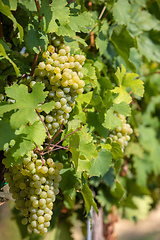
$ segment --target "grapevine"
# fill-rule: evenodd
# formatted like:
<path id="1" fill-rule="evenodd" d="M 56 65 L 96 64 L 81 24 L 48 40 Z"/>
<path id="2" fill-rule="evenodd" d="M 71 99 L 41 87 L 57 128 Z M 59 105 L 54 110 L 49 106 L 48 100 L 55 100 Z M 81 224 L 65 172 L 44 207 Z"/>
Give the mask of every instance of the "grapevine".
<path id="1" fill-rule="evenodd" d="M 47 51 L 42 53 L 42 57 L 46 60 L 39 63 L 38 66 L 35 70 L 35 74 L 34 81 L 32 77 L 27 79 L 28 88 L 32 90 L 33 87 L 36 82 L 40 82 L 45 84 L 45 90 L 49 91 L 48 96 L 45 101 L 48 102 L 52 100 L 55 100 L 54 108 L 48 115 L 39 115 L 42 112 L 41 103 L 36 111 L 39 119 L 44 125 L 48 134 L 49 142 L 44 144 L 48 145 L 43 149 L 43 147 L 38 147 L 36 143 L 35 144 L 36 148 L 30 153 L 32 157 L 24 158 L 22 164 L 13 167 L 9 167 L 9 172 L 5 173 L 4 177 L 9 184 L 10 192 L 15 200 L 16 208 L 21 211 L 24 217 L 22 220 L 22 224 L 24 225 L 28 224 L 28 231 L 43 235 L 47 233 L 47 227 L 49 227 L 52 214 L 53 204 L 55 197 L 59 192 L 59 183 L 61 179 L 60 171 L 63 167 L 62 163 L 55 163 L 51 157 L 45 160 L 43 156 L 47 153 L 49 154 L 57 149 L 62 148 L 59 144 L 62 140 L 54 145 L 52 143 L 56 137 L 55 133 L 59 134 L 62 130 L 62 126 L 67 123 L 72 108 L 75 104 L 75 100 L 78 94 L 83 93 L 83 88 L 85 84 L 83 80 L 79 79 L 84 77 L 81 72 L 85 59 L 85 55 L 70 55 L 70 47 L 62 43 L 57 39 L 54 40 L 55 48 L 53 45 L 49 45 Z M 14 103 L 15 101 L 11 99 L 7 99 L 8 103 Z M 4 94 L 0 95 L 2 102 L 4 99 Z M 5 159 L 3 159 L 3 164 L 7 167 Z M 38 159 L 38 154 L 42 158 Z M 68 149 L 63 146 L 62 149 Z M 5 152 L 9 151 L 9 147 Z"/>
<path id="2" fill-rule="evenodd" d="M 88 240 L 91 235 L 93 239 L 110 238 L 112 234 L 108 229 L 113 229 L 114 221 L 109 221 L 111 216 L 117 214 L 119 210 L 122 217 L 133 220 L 144 219 L 152 208 L 158 204 L 159 200 L 158 194 L 160 170 L 159 153 L 160 120 L 159 115 L 160 90 L 159 79 L 160 56 L 159 51 L 159 25 L 160 7 L 157 1 L 140 1 L 132 0 L 100 1 L 34 0 L 26 1 L 18 0 L 10 1 L 0 0 L 0 149 L 0 209 L 8 208 L 7 199 L 12 199 L 14 211 L 8 211 L 8 218 L 11 218 L 15 228 L 8 224 L 4 229 L 11 229 L 4 237 L 9 240 L 15 238 L 12 229 L 19 228 L 15 232 L 24 236 L 16 235 L 16 239 L 29 238 L 34 240 L 43 238 L 56 240 L 65 239 L 76 239 L 77 232 L 84 238 Z M 0 222 L 0 232 L 6 222 L 1 217 Z M 99 211 L 99 217 L 98 224 L 94 224 L 97 217 Z"/>

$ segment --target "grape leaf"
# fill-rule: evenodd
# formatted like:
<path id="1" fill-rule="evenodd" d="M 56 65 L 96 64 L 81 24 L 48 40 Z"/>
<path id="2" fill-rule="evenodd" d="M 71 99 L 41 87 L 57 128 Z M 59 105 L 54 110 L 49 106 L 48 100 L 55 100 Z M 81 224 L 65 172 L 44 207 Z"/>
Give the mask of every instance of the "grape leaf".
<path id="1" fill-rule="evenodd" d="M 57 31 L 58 29 L 59 23 L 60 25 L 64 25 L 67 23 L 69 23 L 69 9 L 70 8 L 66 7 L 67 1 L 65 0 L 58 0 L 60 1 L 53 0 L 51 4 L 48 4 L 48 1 L 44 0 L 42 0 L 42 6 L 41 4 L 40 14 L 43 15 L 42 21 L 41 25 L 42 29 L 48 33 Z M 58 25 L 57 23 L 58 20 Z"/>
<path id="2" fill-rule="evenodd" d="M 129 5 L 128 0 L 119 0 L 114 4 L 113 9 L 113 14 L 116 21 L 120 24 L 125 24 L 127 25 L 130 19 L 130 3 Z"/>
<path id="3" fill-rule="evenodd" d="M 139 52 L 143 55 L 150 61 L 155 61 L 160 62 L 160 49 L 159 42 L 155 42 L 151 37 L 149 34 L 150 33 L 144 33 L 136 37 Z"/>
<path id="4" fill-rule="evenodd" d="M 33 125 L 29 126 L 22 127 L 21 129 L 16 131 L 16 134 L 25 134 L 26 136 L 26 140 L 31 141 L 33 144 L 34 142 L 39 146 L 41 146 L 45 140 L 46 135 L 46 131 L 44 126 L 42 122 L 40 121 L 36 121 Z M 35 145 L 32 146 L 35 147 Z"/>
<path id="5" fill-rule="evenodd" d="M 121 25 L 117 25 L 114 29 L 112 35 L 110 39 L 113 44 L 114 44 L 117 54 L 122 57 L 125 62 L 127 66 L 131 71 L 136 72 L 136 68 L 134 64 L 129 60 L 130 50 L 130 48 L 134 47 L 134 40 L 132 36 L 129 33 L 126 27 L 127 26 Z"/>
<path id="6" fill-rule="evenodd" d="M 111 91 L 118 94 L 118 95 L 114 100 L 114 102 L 118 104 L 119 103 L 124 102 L 129 103 L 133 100 L 132 99 L 130 95 L 127 91 L 127 88 L 130 88 L 134 94 L 135 94 L 141 97 L 143 96 L 144 90 L 143 84 L 142 80 L 138 79 L 133 79 L 138 76 L 137 74 L 133 73 L 126 73 L 125 75 L 126 70 L 124 66 L 122 64 L 121 67 L 121 73 L 119 67 L 118 68 L 116 73 L 114 74 L 117 76 L 118 82 L 119 87 L 116 87 L 112 90 Z"/>
<path id="7" fill-rule="evenodd" d="M 149 196 L 145 195 L 142 197 L 133 196 L 132 199 L 133 202 L 137 208 L 138 209 L 134 209 L 125 207 L 125 217 L 128 219 L 133 220 L 133 218 L 144 220 L 147 216 L 149 212 L 150 208 L 151 210 L 151 205 L 153 202 L 152 198 Z"/>
<path id="8" fill-rule="evenodd" d="M 81 158 L 86 157 L 84 158 L 91 161 L 93 158 L 94 157 L 97 155 L 96 147 L 92 142 L 86 143 L 84 145 L 84 143 L 80 141 L 79 152 L 80 152 L 80 156 Z M 89 152 L 88 150 L 89 148 Z"/>
<path id="9" fill-rule="evenodd" d="M 91 166 L 91 161 L 90 161 L 87 159 L 80 159 L 79 157 L 78 161 L 78 165 L 77 172 L 80 172 L 78 173 L 85 172 L 83 171 L 89 172 L 89 170 Z"/>
<path id="10" fill-rule="evenodd" d="M 111 191 L 112 195 L 117 199 L 117 202 L 121 202 L 120 201 L 123 196 L 125 192 L 121 185 L 118 181 L 116 181 L 115 188 L 115 189 Z"/>
<path id="11" fill-rule="evenodd" d="M 109 132 L 107 128 L 103 127 L 102 124 L 101 125 L 97 118 L 97 113 L 93 112 L 89 112 L 87 116 L 87 123 L 90 128 L 92 127 L 93 129 L 93 131 L 97 131 L 100 135 L 101 136 L 105 138 L 108 136 L 108 132 Z"/>
<path id="12" fill-rule="evenodd" d="M 2 0 L 0 0 L 0 12 L 3 14 L 13 22 L 13 25 L 15 29 L 18 28 L 20 36 L 20 43 L 21 43 L 23 39 L 24 33 L 22 26 L 16 21 L 16 18 L 15 18 L 10 10 L 9 6 L 3 4 Z"/>
<path id="13" fill-rule="evenodd" d="M 6 155 L 6 159 L 7 167 L 12 166 L 10 165 L 15 165 L 17 163 L 21 163 L 23 159 L 23 156 L 27 154 L 29 150 L 30 151 L 33 150 L 33 149 L 35 145 L 30 141 L 26 138 L 26 136 L 21 134 L 20 136 L 19 134 L 15 140 L 15 145 L 8 151 Z"/>
<path id="14" fill-rule="evenodd" d="M 35 0 L 18 0 L 18 2 L 24 6 L 24 7 L 30 11 L 35 11 L 36 13 L 37 10 L 35 2 Z"/>
<path id="15" fill-rule="evenodd" d="M 80 126 L 81 120 L 77 119 L 74 119 L 68 122 L 68 131 L 72 130 L 73 131 L 79 128 Z"/>
<path id="16" fill-rule="evenodd" d="M 78 15 L 70 16 L 70 20 L 69 25 L 74 32 L 80 32 L 89 33 L 91 29 L 95 23 L 92 17 L 92 14 L 90 12 L 86 12 L 86 11 Z"/>
<path id="17" fill-rule="evenodd" d="M 148 161 L 147 157 L 146 159 L 146 155 L 144 159 L 142 159 L 138 158 L 137 156 L 133 156 L 133 163 L 134 167 L 136 170 L 136 180 L 137 184 L 143 187 L 145 187 L 147 183 L 147 178 L 149 173 L 150 174 L 152 171 L 152 165 L 151 161 Z"/>
<path id="18" fill-rule="evenodd" d="M 0 140 L 0 150 L 3 150 L 4 144 L 8 143 L 12 140 L 10 139 L 15 139 L 16 137 L 15 133 L 11 128 L 9 122 L 6 122 L 2 120 L 0 120 L 0 133 L 1 131 Z"/>
<path id="19" fill-rule="evenodd" d="M 38 121 L 33 124 L 34 125 L 22 127 L 18 130 L 15 131 L 15 135 L 13 136 L 11 136 L 10 140 L 14 139 L 13 143 L 9 151 L 7 152 L 6 157 L 7 166 L 9 167 L 10 166 L 16 162 L 18 161 L 18 162 L 22 161 L 22 159 L 27 153 L 35 148 L 35 143 L 39 146 L 41 146 L 43 143 L 45 139 L 46 133 L 46 131 L 42 123 L 43 122 Z M 8 141 L 9 143 L 9 138 Z"/>
<path id="20" fill-rule="evenodd" d="M 51 111 L 54 107 L 55 101 L 52 101 L 48 102 L 40 106 L 40 107 L 42 110 L 43 111 L 48 114 L 50 111 L 51 113 Z"/>
<path id="21" fill-rule="evenodd" d="M 79 150 L 79 140 L 80 142 L 79 134 L 77 133 L 75 133 L 71 135 L 69 139 L 70 150 L 72 154 L 72 160 L 74 163 L 76 171 L 78 166 Z"/>
<path id="22" fill-rule="evenodd" d="M 73 168 L 65 168 L 67 169 L 62 169 L 61 172 L 62 179 L 60 183 L 60 187 L 64 194 L 65 192 L 66 191 L 73 188 L 77 181 L 77 177 L 76 176 Z"/>
<path id="23" fill-rule="evenodd" d="M 144 150 L 140 144 L 138 143 L 133 142 L 129 142 L 129 143 L 125 150 L 125 154 L 128 158 L 129 157 L 132 155 L 136 155 L 137 157 L 142 159 L 144 156 Z"/>
<path id="24" fill-rule="evenodd" d="M 38 108 L 38 104 L 43 102 L 47 96 L 48 92 L 43 92 L 44 86 L 44 84 L 38 83 L 36 83 L 33 87 L 33 91 L 30 93 L 28 93 L 28 87 L 24 85 L 15 85 L 17 84 L 5 88 L 5 91 L 8 97 L 12 98 L 16 100 L 16 102 L 17 103 L 4 105 L 0 107 L 0 114 L 10 111 L 14 109 L 18 109 L 18 111 L 12 114 L 10 121 L 12 127 L 16 129 L 22 125 L 26 125 L 29 121 L 32 125 L 36 120 L 37 122 L 38 117 L 35 111 L 36 108 Z"/>
<path id="25" fill-rule="evenodd" d="M 80 191 L 84 199 L 85 204 L 86 214 L 88 214 L 90 210 L 91 206 L 93 206 L 93 207 L 97 214 L 98 214 L 98 209 L 96 204 L 93 198 L 92 192 L 88 185 L 85 183 L 83 186 L 82 191 Z"/>
<path id="26" fill-rule="evenodd" d="M 3 45 L 0 43 L 0 55 L 1 55 L 7 59 L 13 66 L 17 76 L 18 77 L 20 72 L 18 68 L 14 62 L 10 59 L 6 53 L 6 52 Z"/>
<path id="27" fill-rule="evenodd" d="M 134 16 L 133 21 L 138 27 L 141 30 L 145 31 L 149 31 L 153 29 L 155 29 L 160 30 L 159 27 L 159 21 L 152 15 L 148 12 L 144 10 L 143 10 L 139 12 Z"/>
<path id="28" fill-rule="evenodd" d="M 103 180 L 106 185 L 112 187 L 114 185 L 115 179 L 116 175 L 115 177 L 115 172 L 113 167 L 110 167 L 107 173 L 103 176 Z"/>
<path id="29" fill-rule="evenodd" d="M 16 11 L 17 7 L 17 0 L 3 0 L 3 3 L 6 5 L 8 5 L 11 11 Z"/>
<path id="30" fill-rule="evenodd" d="M 91 163 L 92 163 L 89 173 L 90 176 L 100 176 L 98 177 L 102 176 L 102 177 L 106 174 L 110 167 L 112 162 L 112 154 L 105 149 L 101 149 L 98 154 L 98 156 L 95 160 L 94 158 Z"/>
<path id="31" fill-rule="evenodd" d="M 77 99 L 76 100 L 77 104 L 79 105 L 80 104 L 81 105 L 85 103 L 88 105 L 91 101 L 92 97 L 93 92 L 92 94 L 92 92 L 87 92 L 89 93 L 86 93 L 78 95 Z"/>
<path id="32" fill-rule="evenodd" d="M 122 187 L 119 182 L 115 181 L 117 182 L 114 185 L 114 189 L 111 190 L 107 185 L 102 186 L 104 187 L 99 188 L 98 193 L 96 196 L 96 198 L 101 205 L 101 206 L 106 207 L 104 208 L 108 211 L 110 211 L 111 207 L 115 204 L 119 204 L 120 201 L 124 193 L 124 189 Z"/>
<path id="33" fill-rule="evenodd" d="M 125 102 L 122 102 L 118 104 L 114 103 L 112 107 L 108 110 L 107 111 L 105 115 L 105 119 L 103 124 L 102 125 L 107 128 L 113 130 L 117 127 L 120 126 L 122 126 L 122 122 L 121 121 L 114 113 L 116 111 L 125 116 L 130 116 L 130 109 L 129 105 Z"/>
<path id="34" fill-rule="evenodd" d="M 90 133 L 88 133 L 86 128 L 84 126 L 79 133 L 80 140 L 79 149 L 79 155 L 81 159 L 86 159 L 90 161 L 95 157 L 97 156 L 97 152 L 96 147 L 93 143 L 93 138 Z M 90 149 L 90 151 L 87 150 Z"/>
<path id="35" fill-rule="evenodd" d="M 95 68 L 92 64 L 93 64 L 93 62 L 88 60 L 87 60 L 85 64 L 84 64 L 82 69 L 81 72 L 82 72 L 84 76 L 83 79 L 84 81 L 87 80 L 90 82 L 95 83 L 93 84 L 97 85 L 97 81 L 95 80 L 97 80 Z"/>
<path id="36" fill-rule="evenodd" d="M 111 145 L 112 146 L 111 151 L 112 154 L 114 159 L 118 159 L 122 157 L 123 157 L 123 153 L 121 148 L 119 144 L 114 142 L 112 142 Z"/>
<path id="37" fill-rule="evenodd" d="M 107 48 L 108 43 L 109 39 L 107 36 L 108 34 L 108 28 L 109 26 L 107 21 L 105 21 L 102 26 L 98 35 L 95 42 L 96 44 L 96 46 L 99 50 L 100 51 L 100 55 L 102 55 Z"/>
<path id="38" fill-rule="evenodd" d="M 39 54 L 40 50 L 39 46 L 41 46 L 41 50 L 42 52 L 46 50 L 49 42 L 47 34 L 43 31 L 39 29 L 35 26 L 37 25 L 29 24 L 28 25 L 26 29 L 26 32 L 24 40 L 25 40 L 25 44 L 27 48 L 31 53 L 35 53 Z M 32 42 L 31 40 L 32 38 Z"/>

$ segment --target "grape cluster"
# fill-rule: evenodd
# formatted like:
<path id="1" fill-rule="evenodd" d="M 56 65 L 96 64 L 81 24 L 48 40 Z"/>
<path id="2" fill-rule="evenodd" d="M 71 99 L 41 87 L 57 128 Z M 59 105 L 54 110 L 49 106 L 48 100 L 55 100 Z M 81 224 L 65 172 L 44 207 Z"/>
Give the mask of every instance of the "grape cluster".
<path id="1" fill-rule="evenodd" d="M 126 123 L 126 119 L 125 116 L 122 115 L 117 112 L 115 112 L 115 114 L 122 122 L 122 127 L 117 127 L 114 131 L 110 132 L 109 137 L 110 138 L 112 142 L 118 143 L 121 146 L 122 150 L 123 152 L 124 150 L 124 146 L 125 148 L 128 144 L 129 139 L 130 141 L 130 136 L 133 132 L 133 130 L 130 125 Z"/>
<path id="2" fill-rule="evenodd" d="M 83 78 L 83 74 L 81 72 L 85 59 L 85 55 L 74 55 L 74 56 L 70 54 L 70 47 L 60 42 L 55 41 L 56 48 L 52 45 L 49 46 L 47 51 L 42 54 L 44 61 L 40 62 L 35 70 L 35 74 L 36 78 L 30 82 L 30 87 L 32 88 L 36 82 L 42 82 L 45 84 L 46 88 L 49 92 L 48 96 L 47 101 L 54 100 L 55 102 L 54 108 L 49 114 L 44 117 L 44 121 L 51 135 L 52 135 L 59 129 L 61 124 L 66 124 L 72 110 L 72 106 L 74 106 L 76 98 L 78 94 L 83 93 L 83 88 L 85 85 L 84 81 L 80 79 Z M 39 108 L 38 112 L 41 112 L 41 108 Z"/>
<path id="3" fill-rule="evenodd" d="M 59 183 L 61 180 L 60 171 L 63 167 L 63 163 L 55 163 L 51 157 L 45 160 L 37 159 L 37 155 L 34 153 L 32 153 L 33 157 L 29 158 L 24 158 L 22 164 L 18 164 L 17 166 L 9 167 L 9 172 L 5 174 L 6 181 L 9 183 L 10 191 L 12 194 L 13 199 L 15 199 L 16 208 L 21 211 L 24 217 L 22 220 L 22 224 L 27 225 L 28 223 L 28 228 L 29 232 L 34 232 L 35 234 L 39 234 L 44 235 L 47 231 L 47 227 L 49 227 L 52 214 L 53 214 L 53 202 L 55 201 L 55 197 L 59 192 Z M 5 165 L 5 158 L 3 162 Z"/>

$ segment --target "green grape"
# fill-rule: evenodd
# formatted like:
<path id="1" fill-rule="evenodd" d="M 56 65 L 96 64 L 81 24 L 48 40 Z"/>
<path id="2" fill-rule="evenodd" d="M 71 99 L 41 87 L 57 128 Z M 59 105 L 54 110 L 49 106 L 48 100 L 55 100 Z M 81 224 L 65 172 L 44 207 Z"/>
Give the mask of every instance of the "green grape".
<path id="1" fill-rule="evenodd" d="M 45 68 L 47 71 L 51 71 L 52 70 L 52 66 L 50 64 L 46 64 Z"/>
<path id="2" fill-rule="evenodd" d="M 54 53 L 55 50 L 54 46 L 50 45 L 48 46 L 48 50 L 50 53 Z"/>
<path id="3" fill-rule="evenodd" d="M 60 55 L 65 56 L 66 54 L 66 53 L 65 49 L 60 49 L 59 52 Z"/>
<path id="4" fill-rule="evenodd" d="M 45 69 L 46 66 L 44 62 L 40 62 L 38 66 L 39 69 L 41 70 Z"/>
<path id="5" fill-rule="evenodd" d="M 25 225 L 28 223 L 28 219 L 27 218 L 23 218 L 21 221 L 22 224 Z"/>
<path id="6" fill-rule="evenodd" d="M 56 109 L 60 109 L 61 107 L 61 103 L 60 102 L 56 102 L 55 105 L 55 106 Z"/>
<path id="7" fill-rule="evenodd" d="M 113 132 L 109 134 L 109 136 L 111 140 L 112 141 L 118 143 L 121 147 L 122 151 L 124 151 L 124 149 L 128 144 L 129 139 L 130 141 L 130 136 L 128 135 L 132 134 L 133 131 L 129 124 L 126 124 L 126 120 L 125 116 L 122 115 L 117 112 L 113 113 L 120 119 L 122 123 L 122 127 L 120 127 L 120 126 L 115 129 L 115 131 L 111 131 Z"/>
<path id="8" fill-rule="evenodd" d="M 46 70 L 42 70 L 41 71 L 40 70 L 38 74 L 40 77 L 44 77 L 46 74 Z"/>
<path id="9" fill-rule="evenodd" d="M 43 57 L 44 58 L 48 58 L 49 56 L 49 52 L 47 50 L 45 53 L 44 51 L 42 55 Z"/>
<path id="10" fill-rule="evenodd" d="M 50 123 L 53 122 L 53 117 L 51 115 L 47 115 L 45 118 L 46 122 Z"/>
<path id="11" fill-rule="evenodd" d="M 46 116 L 44 121 L 51 135 L 54 135 L 59 128 L 61 124 L 67 123 L 67 119 L 69 118 L 69 114 L 72 110 L 72 106 L 75 104 L 75 100 L 78 94 L 83 93 L 83 88 L 85 85 L 84 81 L 82 80 L 83 74 L 80 72 L 85 60 L 85 56 L 76 54 L 78 55 L 72 56 L 71 57 L 70 53 L 71 48 L 63 43 L 61 38 L 57 38 L 53 40 L 54 47 L 53 45 L 48 46 L 48 50 L 41 55 L 46 59 L 44 61 L 39 63 L 38 67 L 35 71 L 35 75 L 37 75 L 39 79 L 38 81 L 44 82 L 46 87 L 49 92 L 48 96 L 46 99 L 47 103 L 51 99 L 55 100 L 54 109 Z M 33 171 L 37 171 L 37 172 L 41 173 L 41 169 L 36 167 Z M 39 111 L 41 112 L 42 108 L 40 107 Z M 43 117 L 43 111 L 42 115 Z"/>
<path id="12" fill-rule="evenodd" d="M 59 127 L 59 123 L 57 122 L 53 123 L 52 122 L 52 127 L 55 129 Z"/>
<path id="13" fill-rule="evenodd" d="M 56 48 L 57 47 L 61 44 L 61 40 L 59 39 L 55 39 L 53 42 L 53 44 Z"/>
<path id="14" fill-rule="evenodd" d="M 59 97 L 63 97 L 64 95 L 64 94 L 63 90 L 59 89 L 56 91 L 56 96 Z"/>
<path id="15" fill-rule="evenodd" d="M 52 65 L 53 63 L 53 59 L 52 58 L 48 58 L 46 61 L 46 63 Z"/>
<path id="16" fill-rule="evenodd" d="M 51 57 L 53 60 L 57 60 L 58 58 L 58 54 L 57 53 L 53 53 L 51 56 Z"/>
<path id="17" fill-rule="evenodd" d="M 4 95 L 2 94 L 0 94 L 0 101 L 3 101 L 4 99 Z"/>

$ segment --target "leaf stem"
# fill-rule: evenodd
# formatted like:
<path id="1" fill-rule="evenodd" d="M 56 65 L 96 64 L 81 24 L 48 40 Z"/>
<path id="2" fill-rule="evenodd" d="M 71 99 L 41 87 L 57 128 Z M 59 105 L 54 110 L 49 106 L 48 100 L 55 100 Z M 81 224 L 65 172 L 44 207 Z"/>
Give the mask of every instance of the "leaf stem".
<path id="1" fill-rule="evenodd" d="M 44 126 L 47 133 L 49 139 L 51 140 L 52 138 L 44 122 L 42 118 L 36 108 L 35 110 L 36 112 Z"/>
<path id="2" fill-rule="evenodd" d="M 144 77 L 145 77 L 156 74 L 160 74 L 160 71 L 155 71 L 157 72 L 153 72 L 142 75 L 137 77 L 137 79 Z"/>
<path id="3" fill-rule="evenodd" d="M 47 151 L 42 153 L 42 156 L 46 154 L 57 150 L 62 149 L 68 150 L 68 146 L 62 146 L 58 145 L 57 148 L 54 148 L 54 147 Z"/>
<path id="4" fill-rule="evenodd" d="M 94 30 L 98 24 L 98 21 L 92 29 L 91 28 L 90 34 L 87 35 L 84 40 L 86 41 Z M 100 14 L 98 19 L 101 20 L 102 17 L 106 9 L 106 6 L 104 6 Z"/>
<path id="5" fill-rule="evenodd" d="M 20 81 L 20 80 L 26 76 L 28 75 L 26 73 L 24 74 L 20 77 L 19 78 L 17 82 L 18 85 Z"/>
<path id="6" fill-rule="evenodd" d="M 76 0 L 71 0 L 66 4 L 68 5 Z"/>
<path id="7" fill-rule="evenodd" d="M 62 131 L 63 124 L 61 124 L 60 128 L 57 132 L 52 138 L 49 144 L 51 144 L 51 141 L 52 143 L 55 139 L 63 130 Z"/>
<path id="8" fill-rule="evenodd" d="M 60 143 L 66 139 L 67 137 L 80 130 L 82 128 L 79 128 L 74 131 L 65 136 L 64 138 L 55 144 L 55 146 L 59 145 L 59 143 Z"/>

